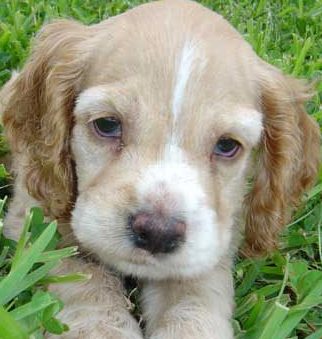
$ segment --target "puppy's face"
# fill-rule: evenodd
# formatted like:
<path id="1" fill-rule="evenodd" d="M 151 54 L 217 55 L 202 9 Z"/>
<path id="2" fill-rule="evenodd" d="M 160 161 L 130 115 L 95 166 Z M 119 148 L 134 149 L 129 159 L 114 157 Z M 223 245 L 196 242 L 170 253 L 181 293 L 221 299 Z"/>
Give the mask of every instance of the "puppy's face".
<path id="1" fill-rule="evenodd" d="M 82 244 L 118 269 L 130 274 L 158 278 L 196 275 L 212 267 L 230 250 L 232 238 L 238 231 L 232 229 L 245 192 L 245 178 L 248 161 L 252 150 L 259 142 L 262 130 L 262 116 L 257 101 L 255 83 L 250 59 L 251 51 L 234 30 L 218 16 L 198 6 L 148 6 L 128 13 L 102 25 L 97 32 L 87 73 L 74 110 L 75 123 L 72 134 L 72 151 L 76 166 L 78 182 L 78 195 L 72 221 L 74 231 Z"/>
<path id="2" fill-rule="evenodd" d="M 193 2 L 165 0 L 144 5 L 119 16 L 89 27 L 70 21 L 59 21 L 45 26 L 38 36 L 31 56 L 21 72 L 10 81 L 0 93 L 0 103 L 5 130 L 14 156 L 20 185 L 45 209 L 48 215 L 65 221 L 72 214 L 72 226 L 75 234 L 83 245 L 100 256 L 102 260 L 127 273 L 152 278 L 194 276 L 206 271 L 235 250 L 239 231 L 235 226 L 244 199 L 245 237 L 248 253 L 262 253 L 275 247 L 278 232 L 288 220 L 290 207 L 296 205 L 303 192 L 314 182 L 319 166 L 320 136 L 319 126 L 305 113 L 304 102 L 309 97 L 307 85 L 286 76 L 258 58 L 241 36 L 220 16 Z M 253 185 L 245 199 L 247 168 L 252 169 Z M 251 153 L 258 146 L 253 164 Z"/>

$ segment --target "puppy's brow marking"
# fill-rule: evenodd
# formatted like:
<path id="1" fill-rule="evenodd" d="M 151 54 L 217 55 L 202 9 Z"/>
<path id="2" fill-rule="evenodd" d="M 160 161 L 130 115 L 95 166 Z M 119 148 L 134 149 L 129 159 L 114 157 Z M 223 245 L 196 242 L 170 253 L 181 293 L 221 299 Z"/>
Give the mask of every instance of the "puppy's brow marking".
<path id="1" fill-rule="evenodd" d="M 192 70 L 192 64 L 195 59 L 195 49 L 191 41 L 190 42 L 186 42 L 184 46 L 182 51 L 178 70 L 176 80 L 174 91 L 172 109 L 173 114 L 174 118 L 174 122 L 175 124 L 181 109 L 183 101 L 184 92 Z"/>
<path id="2" fill-rule="evenodd" d="M 76 101 L 75 110 L 76 111 L 80 114 L 84 114 L 88 112 L 89 111 L 101 111 L 105 109 L 104 104 L 105 102 L 105 106 L 107 101 L 106 92 L 102 86 L 97 86 L 86 89 L 85 91 L 81 92 L 79 96 Z"/>

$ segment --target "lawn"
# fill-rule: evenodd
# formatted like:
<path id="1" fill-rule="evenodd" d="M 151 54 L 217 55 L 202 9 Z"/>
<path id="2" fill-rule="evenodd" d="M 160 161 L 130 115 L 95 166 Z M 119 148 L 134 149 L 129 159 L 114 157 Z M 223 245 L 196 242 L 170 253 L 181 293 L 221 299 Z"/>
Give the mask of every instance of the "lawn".
<path id="1" fill-rule="evenodd" d="M 316 186 L 307 193 L 301 206 L 294 213 L 293 220 L 286 228 L 280 238 L 279 249 L 266 258 L 253 259 L 237 258 L 235 265 L 236 306 L 234 325 L 236 338 L 265 339 L 301 338 L 318 339 L 322 337 L 322 169 L 320 171 Z M 247 0 L 204 0 L 200 2 L 223 15 L 240 31 L 262 58 L 290 74 L 316 82 L 317 93 L 307 105 L 308 112 L 322 125 L 321 95 L 322 91 L 321 77 L 322 73 L 322 0 Z M 68 328 L 55 318 L 63 305 L 56 297 L 46 292 L 46 284 L 56 279 L 64 280 L 83 279 L 82 275 L 58 278 L 48 277 L 48 272 L 64 257 L 75 254 L 75 248 L 54 251 L 57 240 L 54 223 L 48 226 L 43 223 L 41 211 L 35 210 L 26 219 L 25 231 L 18 244 L 8 241 L 0 234 L 0 338 L 26 338 L 32 334 L 34 338 L 41 338 L 44 330 L 54 333 L 60 333 Z M 107 1 L 99 0 L 0 0 L 0 86 L 9 79 L 12 70 L 20 68 L 28 55 L 31 41 L 43 23 L 57 17 L 74 18 L 88 24 L 92 24 L 133 7 L 144 1 L 118 0 Z M 3 165 L 0 169 L 0 196 L 10 195 L 7 185 L 9 176 Z M 0 156 L 8 152 L 5 141 L 0 138 Z M 21 285 L 13 287 L 18 279 Z M 38 229 L 45 229 L 42 234 Z"/>

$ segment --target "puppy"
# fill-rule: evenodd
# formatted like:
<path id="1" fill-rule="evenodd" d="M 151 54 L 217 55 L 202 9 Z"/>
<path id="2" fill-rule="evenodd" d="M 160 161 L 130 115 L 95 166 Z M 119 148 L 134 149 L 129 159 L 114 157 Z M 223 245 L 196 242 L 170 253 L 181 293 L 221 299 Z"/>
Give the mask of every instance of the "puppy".
<path id="1" fill-rule="evenodd" d="M 239 234 L 245 224 L 245 242 L 248 254 L 259 254 L 274 248 L 278 232 L 288 220 L 291 208 L 297 203 L 303 191 L 311 185 L 317 172 L 319 156 L 319 130 L 316 123 L 306 114 L 303 103 L 309 96 L 308 87 L 300 81 L 290 78 L 258 58 L 236 30 L 219 15 L 193 2 L 181 0 L 164 1 L 146 4 L 90 27 L 71 21 L 57 21 L 43 27 L 36 40 L 32 54 L 22 70 L 2 91 L 3 121 L 14 159 L 15 194 L 5 221 L 5 233 L 17 239 L 26 207 L 41 206 L 49 218 L 58 220 L 66 242 L 71 240 L 100 260 L 101 264 L 78 259 L 67 260 L 60 266 L 59 272 L 83 271 L 93 275 L 89 282 L 51 287 L 66 303 L 60 318 L 71 326 L 66 338 L 114 338 L 187 339 L 232 338 L 233 287 L 231 269 L 232 258 L 239 244 Z M 117 272 L 141 278 L 143 286 L 141 304 L 146 325 L 144 334 L 128 311 Z M 245 189 L 249 175 L 253 177 L 251 190 Z"/>

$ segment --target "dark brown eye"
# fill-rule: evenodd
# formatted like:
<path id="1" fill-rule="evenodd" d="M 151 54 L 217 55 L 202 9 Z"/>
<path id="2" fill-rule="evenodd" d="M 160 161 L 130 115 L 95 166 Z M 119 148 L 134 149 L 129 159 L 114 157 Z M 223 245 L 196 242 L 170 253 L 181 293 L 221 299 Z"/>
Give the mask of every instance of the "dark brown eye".
<path id="1" fill-rule="evenodd" d="M 105 118 L 100 118 L 93 121 L 94 130 L 98 136 L 103 137 L 120 138 L 122 135 L 122 126 L 120 120 L 114 117 L 107 117 Z"/>
<path id="2" fill-rule="evenodd" d="M 216 144 L 214 148 L 214 152 L 216 155 L 221 157 L 230 158 L 234 157 L 237 153 L 241 146 L 239 142 L 231 138 L 222 137 L 219 140 Z"/>

